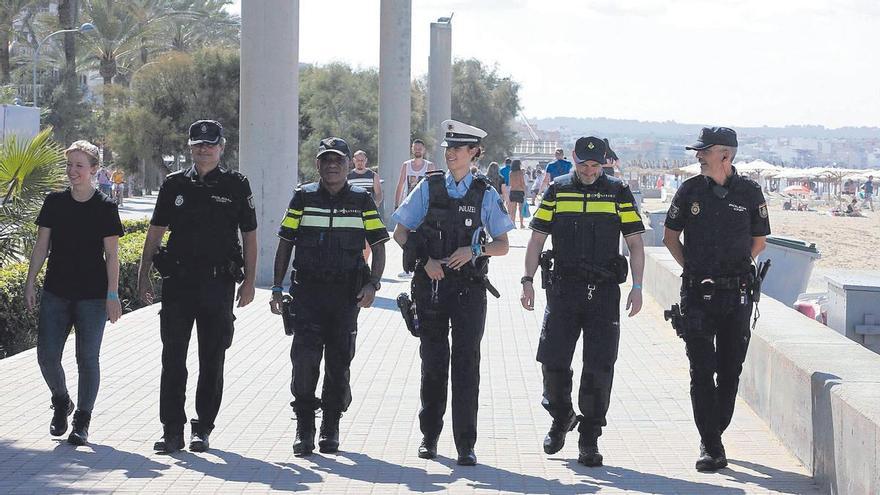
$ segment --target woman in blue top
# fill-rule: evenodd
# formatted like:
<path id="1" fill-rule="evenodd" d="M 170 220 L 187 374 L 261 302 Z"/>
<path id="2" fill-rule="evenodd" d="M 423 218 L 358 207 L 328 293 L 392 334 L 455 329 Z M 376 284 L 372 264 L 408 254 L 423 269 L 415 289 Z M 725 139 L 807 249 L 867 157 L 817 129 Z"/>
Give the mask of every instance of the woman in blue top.
<path id="1" fill-rule="evenodd" d="M 65 190 L 48 194 L 36 221 L 39 227 L 37 239 L 31 258 L 24 293 L 26 306 L 33 311 L 37 304 L 35 280 L 48 256 L 48 266 L 39 307 L 37 357 L 44 378 L 51 392 L 54 413 L 50 426 L 50 435 L 62 436 L 68 428 L 67 418 L 76 408 L 69 396 L 61 360 L 63 349 L 71 328 L 75 327 L 77 367 L 79 372 L 78 395 L 79 405 L 73 419 L 73 429 L 67 441 L 75 446 L 87 443 L 89 424 L 99 385 L 99 354 L 106 319 L 116 322 L 122 314 L 117 290 L 119 274 L 118 241 L 123 232 L 116 204 L 105 194 L 95 189 L 93 181 L 99 165 L 98 147 L 86 141 L 76 141 L 65 151 L 67 177 L 71 186 Z"/>

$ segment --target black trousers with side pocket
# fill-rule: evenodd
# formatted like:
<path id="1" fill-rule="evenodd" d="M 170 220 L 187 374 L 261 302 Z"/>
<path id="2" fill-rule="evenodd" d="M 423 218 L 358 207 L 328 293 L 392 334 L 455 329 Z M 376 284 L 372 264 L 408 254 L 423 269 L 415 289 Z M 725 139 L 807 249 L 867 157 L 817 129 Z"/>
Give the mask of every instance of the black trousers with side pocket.
<path id="1" fill-rule="evenodd" d="M 163 346 L 160 391 L 160 419 L 167 433 L 182 433 L 184 425 L 187 421 L 185 407 L 187 376 L 186 360 L 194 322 L 197 329 L 199 372 L 196 394 L 196 410 L 201 428 L 208 432 L 213 430 L 223 395 L 223 375 L 226 350 L 231 346 L 234 330 L 234 319 L 233 310 L 235 283 L 228 277 L 191 280 L 166 279 L 163 283 L 160 323 L 160 330 Z"/>

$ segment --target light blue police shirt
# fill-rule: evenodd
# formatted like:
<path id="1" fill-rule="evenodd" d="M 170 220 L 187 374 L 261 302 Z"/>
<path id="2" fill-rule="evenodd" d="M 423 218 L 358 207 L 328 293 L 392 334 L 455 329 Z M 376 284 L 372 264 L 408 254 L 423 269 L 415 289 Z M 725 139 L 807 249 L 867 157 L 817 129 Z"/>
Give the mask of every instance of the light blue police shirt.
<path id="1" fill-rule="evenodd" d="M 425 218 L 429 205 L 429 194 L 428 179 L 421 181 L 392 215 L 393 220 L 411 230 L 417 230 Z M 497 191 L 490 187 L 484 193 L 481 205 L 481 220 L 483 225 L 490 237 L 495 238 L 513 229 L 514 225 L 503 205 L 503 201 Z M 451 173 L 447 172 L 445 176 L 445 183 L 448 194 L 453 198 L 463 198 L 467 192 L 474 179 L 473 175 L 469 173 L 457 184 Z"/>

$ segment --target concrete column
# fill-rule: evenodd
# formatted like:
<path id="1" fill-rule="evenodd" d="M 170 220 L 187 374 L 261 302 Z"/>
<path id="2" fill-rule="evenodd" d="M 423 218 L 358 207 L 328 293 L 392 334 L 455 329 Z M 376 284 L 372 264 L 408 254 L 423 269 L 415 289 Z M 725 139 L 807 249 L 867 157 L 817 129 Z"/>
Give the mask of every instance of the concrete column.
<path id="1" fill-rule="evenodd" d="M 298 179 L 298 66 L 299 0 L 262 0 L 241 2 L 241 84 L 240 107 L 240 169 L 250 180 L 257 212 L 259 256 L 256 281 L 259 286 L 272 285 L 274 254 L 278 243 L 276 234 Z"/>
<path id="2" fill-rule="evenodd" d="M 380 9 L 379 124 L 379 168 L 381 177 L 385 180 L 384 199 L 384 220 L 387 225 L 394 206 L 394 195 L 401 164 L 409 158 L 411 123 L 411 0 L 381 0 Z"/>
<path id="3" fill-rule="evenodd" d="M 431 159 L 440 168 L 444 168 L 443 149 L 439 146 L 445 136 L 445 130 L 440 128 L 440 122 L 451 118 L 452 61 L 452 33 L 451 18 L 441 18 L 436 22 L 432 22 L 430 26 L 430 50 L 427 94 L 428 98 L 427 126 L 434 143 L 429 149 Z"/>

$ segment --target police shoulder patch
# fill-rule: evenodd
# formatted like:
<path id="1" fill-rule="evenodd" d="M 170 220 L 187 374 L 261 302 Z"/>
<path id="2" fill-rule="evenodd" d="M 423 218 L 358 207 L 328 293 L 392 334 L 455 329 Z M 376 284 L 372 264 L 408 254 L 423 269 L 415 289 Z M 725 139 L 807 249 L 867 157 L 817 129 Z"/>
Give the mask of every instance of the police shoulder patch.
<path id="1" fill-rule="evenodd" d="M 673 203 L 670 207 L 668 211 L 668 214 L 669 218 L 674 219 L 678 218 L 680 214 L 680 209 L 677 205 Z"/>
<path id="2" fill-rule="evenodd" d="M 249 195 L 247 199 L 249 207 L 252 209 L 255 209 L 254 198 L 253 200 L 253 195 Z"/>
<path id="3" fill-rule="evenodd" d="M 499 198 L 497 201 L 497 203 L 501 211 L 506 215 L 510 214 L 508 212 L 508 211 L 505 206 L 503 199 Z"/>
<path id="4" fill-rule="evenodd" d="M 767 218 L 768 216 L 768 211 L 767 204 L 765 203 L 760 205 L 758 210 L 760 218 Z"/>

